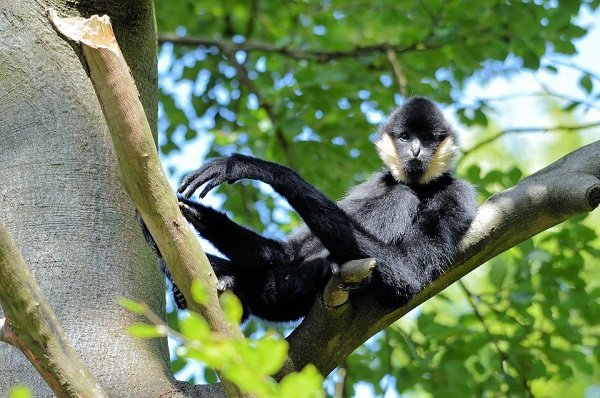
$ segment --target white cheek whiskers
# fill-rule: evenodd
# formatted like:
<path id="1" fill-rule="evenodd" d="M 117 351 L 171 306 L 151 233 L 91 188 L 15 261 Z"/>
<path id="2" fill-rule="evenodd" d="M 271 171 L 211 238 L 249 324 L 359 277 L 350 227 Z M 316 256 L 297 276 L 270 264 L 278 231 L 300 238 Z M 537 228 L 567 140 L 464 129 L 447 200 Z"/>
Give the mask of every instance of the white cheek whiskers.
<path id="1" fill-rule="evenodd" d="M 393 140 L 389 134 L 383 132 L 375 143 L 378 154 L 396 181 L 407 184 L 409 181 L 408 177 L 405 172 L 401 161 L 399 158 L 396 146 Z"/>
<path id="2" fill-rule="evenodd" d="M 458 148 L 452 135 L 448 135 L 440 144 L 434 153 L 426 172 L 418 179 L 418 183 L 422 184 L 426 184 L 438 178 L 448 171 L 452 166 L 454 162 Z M 386 133 L 382 133 L 375 143 L 378 154 L 396 181 L 406 184 L 410 183 L 410 179 L 404 170 L 403 163 L 399 157 L 397 148 L 391 136 Z"/>
<path id="3" fill-rule="evenodd" d="M 429 166 L 423 176 L 419 179 L 419 183 L 426 184 L 438 178 L 448 171 L 452 167 L 455 160 L 458 148 L 454 139 L 453 136 L 449 135 L 443 140 L 435 151 Z"/>

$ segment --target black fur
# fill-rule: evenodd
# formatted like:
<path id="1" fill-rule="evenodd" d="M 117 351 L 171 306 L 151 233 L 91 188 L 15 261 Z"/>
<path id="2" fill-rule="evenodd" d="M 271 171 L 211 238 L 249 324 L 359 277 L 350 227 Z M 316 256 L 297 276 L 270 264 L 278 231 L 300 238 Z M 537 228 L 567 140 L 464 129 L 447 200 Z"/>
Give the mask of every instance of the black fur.
<path id="1" fill-rule="evenodd" d="M 162 256 L 160 251 L 150 232 L 137 211 L 136 212 L 136 216 L 139 223 L 141 227 L 143 235 L 148 244 L 153 251 L 158 257 L 158 264 L 159 268 L 172 285 L 172 291 L 174 300 L 179 309 L 187 309 L 187 303 L 183 294 L 179 289 L 176 284 L 174 284 L 169 270 L 163 257 Z"/>
<path id="2" fill-rule="evenodd" d="M 380 154 L 388 169 L 374 174 L 369 180 L 354 188 L 337 204 L 301 178 L 295 171 L 282 165 L 238 154 L 212 160 L 187 176 L 178 190 L 186 195 L 179 200 L 183 213 L 203 237 L 210 241 L 227 259 L 209 255 L 221 289 L 231 288 L 244 304 L 245 313 L 273 321 L 291 321 L 306 315 L 315 298 L 329 280 L 332 265 L 340 265 L 349 260 L 371 257 L 377 258 L 377 266 L 367 288 L 383 306 L 396 307 L 403 305 L 444 270 L 476 212 L 475 192 L 468 183 L 454 178 L 449 169 L 456 150 L 454 132 L 434 103 L 424 97 L 412 98 L 394 113 L 379 129 L 377 143 Z M 204 197 L 208 191 L 225 182 L 231 183 L 243 179 L 253 179 L 265 182 L 286 199 L 306 223 L 282 241 L 269 239 L 230 220 L 224 213 L 188 199 L 198 188 L 207 183 L 200 196 Z"/>

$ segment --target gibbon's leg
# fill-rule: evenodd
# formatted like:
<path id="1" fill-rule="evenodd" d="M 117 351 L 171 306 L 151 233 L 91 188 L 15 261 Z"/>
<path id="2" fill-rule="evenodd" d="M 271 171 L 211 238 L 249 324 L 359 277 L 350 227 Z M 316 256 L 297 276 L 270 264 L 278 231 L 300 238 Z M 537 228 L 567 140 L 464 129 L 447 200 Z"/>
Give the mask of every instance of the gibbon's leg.
<path id="1" fill-rule="evenodd" d="M 184 216 L 192 224 L 202 237 L 209 241 L 238 267 L 242 267 L 254 269 L 259 268 L 267 268 L 282 264 L 286 264 L 292 261 L 285 249 L 285 243 L 267 238 L 255 232 L 232 221 L 226 214 L 209 207 L 182 197 L 179 197 L 180 207 Z"/>
<path id="2" fill-rule="evenodd" d="M 244 269 L 239 269 L 235 276 L 235 286 L 232 290 L 249 309 L 250 313 L 260 318 L 277 322 L 294 321 L 306 315 L 310 309 L 318 293 L 322 291 L 330 276 L 328 261 L 325 257 L 310 261 L 299 263 L 293 263 L 265 270 L 252 271 Z"/>
<path id="3" fill-rule="evenodd" d="M 158 264 L 159 268 L 165 277 L 168 279 L 172 286 L 172 291 L 174 300 L 178 308 L 182 309 L 186 309 L 186 301 L 183 295 L 179 289 L 173 281 L 171 274 L 161 253 L 156 243 L 142 219 L 138 212 L 136 210 L 136 217 L 140 225 L 142 232 L 147 243 L 156 255 L 158 259 Z"/>
<path id="4" fill-rule="evenodd" d="M 187 309 L 187 304 L 185 298 L 173 280 L 171 274 L 161 253 L 155 241 L 147 228 L 140 215 L 137 212 L 136 215 L 146 241 L 158 258 L 158 262 L 159 268 L 172 285 L 172 291 L 175 303 L 179 309 Z M 209 254 L 207 254 L 208 259 L 219 281 L 216 288 L 221 292 L 227 289 L 235 289 L 237 281 L 231 262 L 229 260 Z"/>
<path id="5" fill-rule="evenodd" d="M 250 179 L 259 180 L 270 185 L 276 192 L 283 196 L 302 218 L 313 233 L 330 252 L 335 261 L 341 264 L 347 261 L 370 256 L 366 253 L 377 253 L 380 243 L 354 225 L 349 216 L 332 201 L 314 187 L 304 180 L 293 170 L 285 166 L 259 159 L 238 154 L 234 154 L 229 157 L 215 159 L 205 164 L 185 178 L 178 190 L 179 194 L 185 192 L 185 197 L 189 198 L 199 187 L 208 182 L 208 184 L 199 195 L 203 198 L 210 190 L 225 182 L 231 183 L 243 179 Z"/>

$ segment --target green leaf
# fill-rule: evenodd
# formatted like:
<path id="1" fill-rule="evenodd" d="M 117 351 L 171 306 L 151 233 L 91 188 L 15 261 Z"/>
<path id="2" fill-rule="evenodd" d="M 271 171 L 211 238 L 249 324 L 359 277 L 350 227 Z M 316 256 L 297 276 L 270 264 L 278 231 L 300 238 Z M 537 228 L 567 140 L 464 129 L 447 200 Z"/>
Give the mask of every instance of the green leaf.
<path id="1" fill-rule="evenodd" d="M 204 377 L 207 383 L 214 383 L 218 382 L 218 377 L 216 373 L 213 369 L 205 369 L 204 373 Z"/>
<path id="2" fill-rule="evenodd" d="M 131 326 L 128 330 L 129 334 L 134 337 L 141 338 L 149 338 L 166 337 L 168 332 L 167 327 L 162 325 L 151 325 L 139 323 Z"/>
<path id="3" fill-rule="evenodd" d="M 279 385 L 279 398 L 303 398 L 314 397 L 316 398 L 325 396 L 322 386 L 323 378 L 314 366 L 311 364 L 305 367 L 301 372 L 287 374 L 282 380 Z"/>
<path id="4" fill-rule="evenodd" d="M 206 320 L 199 315 L 193 312 L 191 312 L 185 317 L 179 320 L 180 330 L 183 335 L 195 341 L 203 343 L 209 340 L 211 336 L 211 330 Z"/>
<path id="5" fill-rule="evenodd" d="M 23 386 L 16 386 L 12 388 L 11 389 L 8 394 L 8 398 L 32 398 L 33 396 L 31 392 L 27 387 Z"/>
<path id="6" fill-rule="evenodd" d="M 117 300 L 118 304 L 128 310 L 137 314 L 142 315 L 146 312 L 147 308 L 147 304 L 139 303 L 122 297 Z"/>
<path id="7" fill-rule="evenodd" d="M 227 319 L 231 324 L 235 325 L 239 325 L 241 322 L 243 314 L 243 307 L 238 297 L 231 291 L 227 290 L 221 294 L 219 298 L 222 308 Z"/>
<path id="8" fill-rule="evenodd" d="M 282 366 L 287 356 L 288 350 L 288 345 L 285 339 L 278 340 L 274 338 L 267 337 L 257 341 L 255 351 L 255 361 L 252 365 L 256 366 L 256 371 L 261 374 L 270 375 L 275 374 Z"/>
<path id="9" fill-rule="evenodd" d="M 187 365 L 187 361 L 181 358 L 177 357 L 171 361 L 171 369 L 174 374 L 175 374 L 182 370 Z"/>
<path id="10" fill-rule="evenodd" d="M 208 293 L 205 288 L 203 284 L 199 281 L 197 280 L 193 280 L 191 284 L 190 290 L 191 292 L 192 298 L 196 303 L 201 304 L 203 305 L 207 303 L 209 298 Z"/>
<path id="11" fill-rule="evenodd" d="M 593 90 L 593 82 L 590 76 L 591 75 L 585 74 L 580 78 L 579 83 L 580 87 L 581 87 L 589 94 L 591 94 Z"/>

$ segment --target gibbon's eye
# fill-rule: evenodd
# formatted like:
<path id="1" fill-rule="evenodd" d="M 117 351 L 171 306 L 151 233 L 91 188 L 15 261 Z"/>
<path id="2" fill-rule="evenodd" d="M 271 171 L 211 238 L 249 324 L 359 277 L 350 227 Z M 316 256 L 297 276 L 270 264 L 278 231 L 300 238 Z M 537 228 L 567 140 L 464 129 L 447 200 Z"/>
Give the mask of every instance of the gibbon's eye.
<path id="1" fill-rule="evenodd" d="M 406 132 L 401 132 L 398 136 L 399 139 L 403 141 L 408 141 L 409 139 L 409 134 Z"/>

